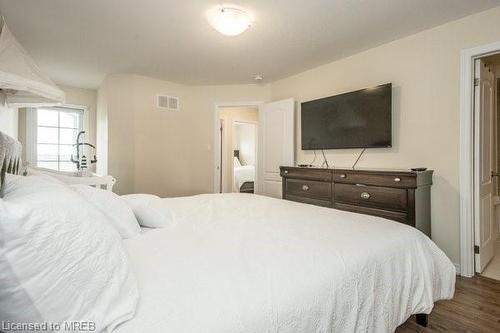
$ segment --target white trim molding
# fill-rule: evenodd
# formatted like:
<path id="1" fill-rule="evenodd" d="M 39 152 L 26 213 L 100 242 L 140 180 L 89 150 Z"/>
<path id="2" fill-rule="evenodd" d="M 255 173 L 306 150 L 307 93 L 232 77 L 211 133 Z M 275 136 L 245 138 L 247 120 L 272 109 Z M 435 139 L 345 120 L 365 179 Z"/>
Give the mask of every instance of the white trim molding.
<path id="1" fill-rule="evenodd" d="M 471 277 L 475 274 L 474 265 L 474 228 L 475 224 L 474 205 L 474 197 L 475 193 L 474 184 L 475 175 L 477 171 L 474 166 L 475 162 L 478 157 L 474 148 L 475 141 L 474 120 L 475 118 L 473 100 L 474 61 L 475 59 L 500 52 L 500 42 L 496 42 L 489 44 L 468 49 L 461 50 L 460 85 L 460 154 L 459 158 L 460 208 L 460 263 L 459 267 L 461 276 Z"/>

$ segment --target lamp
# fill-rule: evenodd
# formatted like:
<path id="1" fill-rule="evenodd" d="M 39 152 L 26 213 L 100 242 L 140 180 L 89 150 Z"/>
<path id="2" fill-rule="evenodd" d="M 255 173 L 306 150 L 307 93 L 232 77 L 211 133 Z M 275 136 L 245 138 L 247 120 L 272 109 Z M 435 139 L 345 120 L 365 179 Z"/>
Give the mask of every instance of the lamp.
<path id="1" fill-rule="evenodd" d="M 231 7 L 219 7 L 209 12 L 208 17 L 208 21 L 213 28 L 222 34 L 228 36 L 236 36 L 242 33 L 249 28 L 252 22 L 252 18 L 249 13 L 242 9 Z"/>

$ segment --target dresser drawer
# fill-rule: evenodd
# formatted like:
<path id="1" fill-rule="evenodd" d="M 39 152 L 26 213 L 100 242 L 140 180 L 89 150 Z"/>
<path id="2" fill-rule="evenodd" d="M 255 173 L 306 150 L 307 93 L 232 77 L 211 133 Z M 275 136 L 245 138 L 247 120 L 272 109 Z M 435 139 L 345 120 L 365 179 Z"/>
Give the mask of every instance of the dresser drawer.
<path id="1" fill-rule="evenodd" d="M 301 197 L 319 200 L 331 202 L 332 192 L 332 184 L 324 182 L 316 181 L 293 179 L 286 179 L 286 195 L 288 196 Z"/>
<path id="2" fill-rule="evenodd" d="M 407 194 L 407 190 L 398 188 L 394 188 L 371 186 L 361 186 L 350 184 L 346 184 L 336 183 L 334 190 L 334 202 L 351 204 L 360 206 L 403 211 L 407 210 L 408 206 Z"/>
<path id="3" fill-rule="evenodd" d="M 385 174 L 377 173 L 379 174 L 362 173 L 345 171 L 339 170 L 335 170 L 333 177 L 333 181 L 336 183 L 359 184 L 367 185 L 380 186 L 394 187 L 403 188 L 416 188 L 417 186 L 416 177 L 406 175 L 390 174 Z"/>
<path id="4" fill-rule="evenodd" d="M 313 199 L 302 196 L 287 195 L 285 198 L 287 200 L 303 203 L 319 206 L 326 207 L 332 207 L 332 203 L 331 200 L 321 200 Z"/>
<path id="5" fill-rule="evenodd" d="M 293 179 L 313 180 L 327 182 L 332 182 L 332 170 L 326 169 L 304 168 L 281 168 L 281 177 Z"/>
<path id="6" fill-rule="evenodd" d="M 381 217 L 399 222 L 413 226 L 415 226 L 413 221 L 408 220 L 408 212 L 403 212 L 392 210 L 361 206 L 342 203 L 334 203 L 333 208 L 364 214 Z"/>

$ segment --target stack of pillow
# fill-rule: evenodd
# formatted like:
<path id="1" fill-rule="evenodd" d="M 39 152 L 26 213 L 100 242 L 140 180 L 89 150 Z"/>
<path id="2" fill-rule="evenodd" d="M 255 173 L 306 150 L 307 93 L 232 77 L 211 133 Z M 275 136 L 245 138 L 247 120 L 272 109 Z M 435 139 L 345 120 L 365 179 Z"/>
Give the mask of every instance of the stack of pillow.
<path id="1" fill-rule="evenodd" d="M 138 288 L 121 239 L 137 236 L 140 232 L 140 227 L 131 209 L 123 199 L 109 191 L 98 190 L 85 185 L 75 185 L 69 186 L 50 176 L 36 175 L 26 177 L 7 175 L 3 197 L 0 201 L 0 321 L 24 325 L 18 331 L 29 330 L 30 325 L 66 325 L 76 321 L 86 323 L 96 332 L 109 332 L 134 316 L 139 297 Z"/>

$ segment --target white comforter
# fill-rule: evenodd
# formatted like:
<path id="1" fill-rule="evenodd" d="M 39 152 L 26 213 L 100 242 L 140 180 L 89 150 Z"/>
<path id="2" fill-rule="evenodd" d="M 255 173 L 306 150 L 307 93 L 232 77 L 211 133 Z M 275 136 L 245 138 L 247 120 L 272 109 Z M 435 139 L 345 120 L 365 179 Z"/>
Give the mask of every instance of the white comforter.
<path id="1" fill-rule="evenodd" d="M 118 328 L 115 332 L 229 333 L 242 332 L 248 333 L 375 332 L 391 332 L 412 314 L 431 312 L 435 300 L 451 298 L 454 290 L 455 268 L 442 251 L 428 238 L 416 229 L 384 219 L 248 194 L 225 194 L 221 195 L 202 195 L 188 198 L 164 199 L 165 209 L 171 211 L 175 222 L 164 228 L 150 231 L 125 241 L 139 285 L 141 295 L 135 317 Z"/>
<path id="2" fill-rule="evenodd" d="M 234 177 L 236 188 L 239 190 L 243 184 L 243 183 L 248 182 L 254 182 L 255 180 L 255 167 L 252 165 L 248 165 L 244 166 L 234 167 Z"/>

